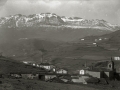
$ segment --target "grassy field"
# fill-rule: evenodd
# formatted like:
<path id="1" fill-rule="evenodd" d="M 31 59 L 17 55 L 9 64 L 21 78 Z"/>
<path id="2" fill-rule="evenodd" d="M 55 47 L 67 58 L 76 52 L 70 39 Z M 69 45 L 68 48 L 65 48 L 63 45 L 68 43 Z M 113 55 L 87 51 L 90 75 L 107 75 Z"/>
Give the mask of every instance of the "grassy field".
<path id="1" fill-rule="evenodd" d="M 117 87 L 113 87 L 104 85 L 100 86 L 102 85 L 93 85 L 89 84 L 91 85 L 76 84 L 67 84 L 57 83 L 45 82 L 37 80 L 31 80 L 15 79 L 9 79 L 5 78 L 7 79 L 0 79 L 1 82 L 2 80 L 2 83 L 0 85 L 0 90 L 119 90 L 119 87 L 115 86 Z"/>

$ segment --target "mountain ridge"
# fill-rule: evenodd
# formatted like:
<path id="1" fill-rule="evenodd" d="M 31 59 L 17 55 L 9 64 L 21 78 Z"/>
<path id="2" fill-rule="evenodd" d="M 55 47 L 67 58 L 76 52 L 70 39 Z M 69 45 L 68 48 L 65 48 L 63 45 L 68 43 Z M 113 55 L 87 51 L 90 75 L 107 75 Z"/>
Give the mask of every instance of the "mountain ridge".
<path id="1" fill-rule="evenodd" d="M 120 27 L 120 26 L 116 25 L 113 25 L 104 20 L 94 19 L 96 20 L 91 19 L 93 20 L 89 20 L 78 17 L 72 17 L 60 16 L 53 13 L 40 13 L 42 14 L 38 14 L 28 15 L 29 16 L 18 14 L 9 16 L 0 18 L 0 26 L 3 27 L 13 28 L 14 26 L 14 28 L 17 27 L 38 27 L 46 25 L 57 26 L 65 27 L 76 28 L 93 28 L 104 29 L 112 31 L 118 30 Z"/>

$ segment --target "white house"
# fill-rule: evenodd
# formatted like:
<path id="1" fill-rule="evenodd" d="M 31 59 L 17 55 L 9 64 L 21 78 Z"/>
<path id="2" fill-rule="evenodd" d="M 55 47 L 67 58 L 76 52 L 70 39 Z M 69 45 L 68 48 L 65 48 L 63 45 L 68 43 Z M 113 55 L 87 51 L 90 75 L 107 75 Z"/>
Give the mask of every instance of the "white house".
<path id="1" fill-rule="evenodd" d="M 31 65 L 36 66 L 36 64 L 34 63 Z"/>
<path id="2" fill-rule="evenodd" d="M 54 66 L 48 63 L 42 63 L 38 65 L 40 66 L 38 67 L 43 68 L 49 70 L 51 70 L 53 67 Z"/>
<path id="3" fill-rule="evenodd" d="M 81 39 L 81 41 L 84 41 L 86 39 Z"/>
<path id="4" fill-rule="evenodd" d="M 27 61 L 23 61 L 24 64 L 28 64 L 28 62 Z"/>
<path id="5" fill-rule="evenodd" d="M 85 73 L 85 70 L 81 69 L 83 70 L 80 70 L 79 74 L 82 75 L 86 74 Z"/>
<path id="6" fill-rule="evenodd" d="M 21 61 L 25 64 L 33 65 L 34 62 L 32 61 Z"/>
<path id="7" fill-rule="evenodd" d="M 120 60 L 120 57 L 113 57 L 114 60 Z"/>
<path id="8" fill-rule="evenodd" d="M 93 43 L 93 45 L 96 45 L 96 43 Z"/>
<path id="9" fill-rule="evenodd" d="M 100 41 L 103 39 L 99 38 Z"/>
<path id="10" fill-rule="evenodd" d="M 64 69 L 63 69 L 56 70 L 56 73 L 59 74 L 67 74 L 68 72 L 68 71 Z"/>

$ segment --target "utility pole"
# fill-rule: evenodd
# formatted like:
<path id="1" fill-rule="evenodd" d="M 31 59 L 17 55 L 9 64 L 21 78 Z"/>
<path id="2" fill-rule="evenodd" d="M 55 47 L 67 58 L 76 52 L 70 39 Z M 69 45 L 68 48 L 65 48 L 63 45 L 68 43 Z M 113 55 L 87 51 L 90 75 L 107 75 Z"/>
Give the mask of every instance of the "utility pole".
<path id="1" fill-rule="evenodd" d="M 41 56 L 41 63 L 43 63 L 43 62 L 45 51 L 43 43 L 42 44 L 42 48 L 38 50 L 41 51 L 42 55 Z"/>
<path id="2" fill-rule="evenodd" d="M 85 61 L 85 67 L 87 67 L 87 61 Z"/>

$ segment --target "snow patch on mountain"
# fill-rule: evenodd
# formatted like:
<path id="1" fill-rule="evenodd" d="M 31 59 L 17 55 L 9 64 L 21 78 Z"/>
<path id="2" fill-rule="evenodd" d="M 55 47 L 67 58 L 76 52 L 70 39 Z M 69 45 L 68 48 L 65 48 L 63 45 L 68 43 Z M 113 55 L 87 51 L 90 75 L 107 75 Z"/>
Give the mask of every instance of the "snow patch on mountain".
<path id="1" fill-rule="evenodd" d="M 60 26 L 68 27 L 73 28 L 94 28 L 103 29 L 103 28 L 107 30 L 112 30 L 110 31 L 119 30 L 120 28 L 120 26 L 114 25 L 111 24 L 104 20 L 94 19 L 96 20 L 91 19 L 93 20 L 89 20 L 78 17 L 71 17 L 59 16 L 53 13 L 40 13 L 42 14 L 38 14 L 28 15 L 29 16 L 19 14 L 11 16 L 0 18 L 0 26 L 3 27 L 8 27 L 10 28 L 15 27 L 13 28 L 18 27 L 38 27 L 44 25 Z"/>

